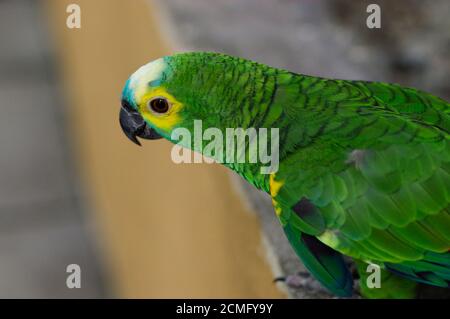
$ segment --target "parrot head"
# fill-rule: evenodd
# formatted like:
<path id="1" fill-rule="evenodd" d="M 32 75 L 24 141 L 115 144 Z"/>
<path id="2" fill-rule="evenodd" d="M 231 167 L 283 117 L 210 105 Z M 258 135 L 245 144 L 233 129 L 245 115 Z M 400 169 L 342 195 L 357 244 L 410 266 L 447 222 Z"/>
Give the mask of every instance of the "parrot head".
<path id="1" fill-rule="evenodd" d="M 256 63 L 218 53 L 191 52 L 189 53 L 180 53 L 155 60 L 143 66 L 130 76 L 123 89 L 120 114 L 120 124 L 127 137 L 135 143 L 141 145 L 137 137 L 148 139 L 157 139 L 163 137 L 171 141 L 171 132 L 176 128 L 181 127 L 193 130 L 193 120 L 202 120 L 204 127 L 216 127 L 220 128 L 231 127 L 242 127 L 242 111 L 233 95 L 239 93 L 239 83 L 235 80 L 241 78 L 243 74 L 251 74 L 248 69 Z M 247 75 L 247 83 L 250 79 L 251 75 Z"/>
<path id="2" fill-rule="evenodd" d="M 170 127 L 174 122 L 178 121 L 178 109 L 180 105 L 174 97 L 167 92 L 163 85 L 163 77 L 167 77 L 168 65 L 167 67 L 166 58 L 160 58 L 145 65 L 138 69 L 127 81 L 123 90 L 121 104 L 120 116 L 119 120 L 123 131 L 129 139 L 138 145 L 141 145 L 137 137 L 148 139 L 158 139 L 162 137 L 162 133 L 170 133 Z"/>

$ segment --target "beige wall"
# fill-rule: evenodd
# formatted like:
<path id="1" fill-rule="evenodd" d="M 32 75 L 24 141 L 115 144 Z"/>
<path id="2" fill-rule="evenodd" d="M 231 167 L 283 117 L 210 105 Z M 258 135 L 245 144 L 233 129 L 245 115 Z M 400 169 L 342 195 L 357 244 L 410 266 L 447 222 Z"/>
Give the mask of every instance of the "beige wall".
<path id="1" fill-rule="evenodd" d="M 105 0 L 73 1 L 47 0 L 45 8 L 55 38 L 66 95 L 68 124 L 74 140 L 76 161 L 92 205 L 99 239 L 104 248 L 107 266 L 115 292 L 122 297 L 284 297 L 272 282 L 273 276 L 265 260 L 256 216 L 247 211 L 230 184 L 226 169 L 217 165 L 174 165 L 170 159 L 170 144 L 164 140 L 144 142 L 141 149 L 128 141 L 121 132 L 118 122 L 120 92 L 127 77 L 139 66 L 164 54 L 169 54 L 168 39 L 163 39 L 152 16 L 157 14 L 148 2 L 139 0 Z M 82 29 L 72 31 L 65 26 L 67 3 L 79 3 L 82 10 Z"/>

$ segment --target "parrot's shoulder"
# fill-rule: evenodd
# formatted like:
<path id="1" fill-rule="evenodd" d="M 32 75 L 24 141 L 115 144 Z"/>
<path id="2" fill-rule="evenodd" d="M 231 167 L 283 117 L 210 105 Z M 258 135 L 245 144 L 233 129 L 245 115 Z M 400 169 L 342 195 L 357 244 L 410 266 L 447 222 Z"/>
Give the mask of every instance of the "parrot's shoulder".
<path id="1" fill-rule="evenodd" d="M 343 101 L 343 104 L 347 103 L 351 105 L 353 103 L 357 104 L 362 102 L 363 110 L 363 114 L 365 104 L 372 104 L 372 107 L 378 111 L 378 115 L 384 113 L 389 116 L 396 116 L 405 120 L 423 125 L 437 128 L 446 134 L 450 134 L 450 104 L 442 99 L 429 93 L 414 88 L 406 87 L 396 84 L 380 82 L 348 81 L 344 81 L 347 86 L 358 89 L 361 95 L 358 102 L 358 98 L 347 101 Z"/>
<path id="2" fill-rule="evenodd" d="M 417 260 L 425 257 L 428 252 L 439 253 L 446 252 L 450 246 L 450 214 L 450 143 L 447 139 L 432 143 L 415 143 L 399 145 L 391 145 L 383 149 L 373 150 L 354 150 L 348 153 L 347 159 L 339 166 L 340 170 L 331 171 L 318 164 L 318 168 L 309 172 L 291 162 L 287 167 L 282 165 L 279 171 L 271 177 L 271 193 L 276 211 L 283 225 L 291 225 L 300 231 L 319 238 L 323 242 L 341 252 L 356 258 L 394 263 Z"/>

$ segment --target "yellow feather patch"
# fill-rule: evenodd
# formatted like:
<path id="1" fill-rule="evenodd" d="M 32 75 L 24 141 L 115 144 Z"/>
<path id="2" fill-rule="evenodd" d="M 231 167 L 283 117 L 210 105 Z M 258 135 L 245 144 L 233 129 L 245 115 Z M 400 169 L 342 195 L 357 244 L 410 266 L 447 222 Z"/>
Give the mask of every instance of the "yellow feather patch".
<path id="1" fill-rule="evenodd" d="M 278 203 L 275 199 L 281 187 L 283 186 L 284 182 L 282 181 L 276 181 L 275 178 L 275 174 L 271 174 L 269 180 L 270 194 L 272 198 L 272 202 L 276 212 L 277 216 L 280 216 L 281 212 L 281 208 L 278 204 Z"/>
<path id="2" fill-rule="evenodd" d="M 273 172 L 270 176 L 269 184 L 270 188 L 270 193 L 272 197 L 276 197 L 281 187 L 283 186 L 284 182 L 280 180 L 279 181 L 275 180 L 275 175 Z"/>
<path id="3" fill-rule="evenodd" d="M 138 69 L 130 78 L 130 87 L 133 91 L 134 97 L 140 113 L 148 123 L 150 123 L 153 127 L 169 134 L 172 129 L 181 122 L 179 112 L 183 105 L 179 102 L 161 86 L 152 87 L 150 83 L 160 80 L 164 71 L 167 66 L 163 58 L 160 58 L 145 65 Z M 151 111 L 148 106 L 149 101 L 157 97 L 162 97 L 168 100 L 170 104 L 170 107 L 168 112 L 164 114 L 158 114 Z"/>
<path id="4" fill-rule="evenodd" d="M 338 235 L 339 231 L 338 230 L 328 229 L 318 236 L 317 237 L 321 242 L 328 246 L 345 255 L 358 259 L 364 259 L 361 255 L 359 251 L 353 247 L 347 245 L 339 239 Z"/>
<path id="5" fill-rule="evenodd" d="M 181 119 L 179 112 L 183 107 L 182 103 L 179 102 L 170 94 L 162 87 L 158 87 L 154 88 L 149 87 L 148 92 L 140 96 L 137 102 L 141 114 L 145 120 L 152 124 L 156 128 L 160 129 L 168 133 L 178 124 L 180 123 Z M 170 107 L 168 112 L 164 114 L 158 114 L 151 111 L 148 106 L 149 101 L 157 97 L 162 97 L 168 100 L 170 104 Z"/>
<path id="6" fill-rule="evenodd" d="M 339 244 L 339 240 L 336 234 L 336 231 L 334 230 L 325 230 L 323 233 L 316 237 L 318 238 L 318 239 L 328 246 L 336 249 L 337 248 Z"/>

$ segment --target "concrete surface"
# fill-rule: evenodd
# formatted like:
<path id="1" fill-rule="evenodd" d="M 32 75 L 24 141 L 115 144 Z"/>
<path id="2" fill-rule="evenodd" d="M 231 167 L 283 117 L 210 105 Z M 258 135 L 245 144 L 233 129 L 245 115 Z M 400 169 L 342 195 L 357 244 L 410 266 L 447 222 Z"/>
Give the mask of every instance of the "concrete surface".
<path id="1" fill-rule="evenodd" d="M 0 298 L 58 298 L 101 297 L 105 295 L 98 255 L 76 190 L 77 184 L 72 167 L 65 129 L 64 109 L 59 98 L 59 88 L 51 61 L 53 53 L 47 37 L 44 21 L 36 1 L 9 0 L 0 2 L 0 211 Z M 82 272 L 81 289 L 68 289 L 66 285 L 66 266 L 73 263 L 79 264 Z"/>

